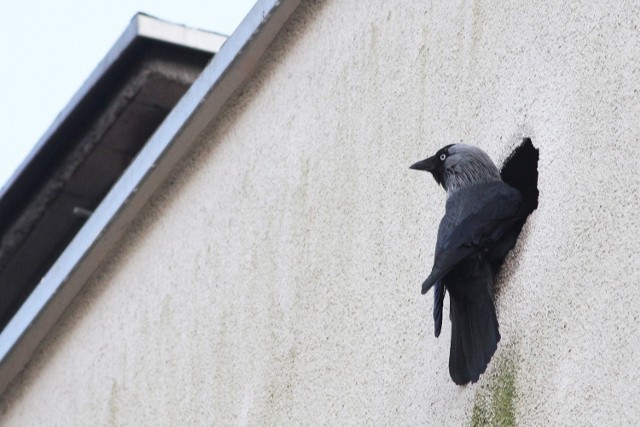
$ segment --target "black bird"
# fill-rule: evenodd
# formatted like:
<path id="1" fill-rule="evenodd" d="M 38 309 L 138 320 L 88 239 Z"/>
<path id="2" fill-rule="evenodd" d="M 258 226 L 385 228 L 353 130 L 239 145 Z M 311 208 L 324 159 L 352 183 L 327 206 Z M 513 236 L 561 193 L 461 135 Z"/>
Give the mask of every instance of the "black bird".
<path id="1" fill-rule="evenodd" d="M 505 257 L 515 244 L 524 219 L 527 215 L 520 192 L 503 182 L 496 166 L 487 154 L 479 148 L 461 143 L 449 145 L 439 150 L 434 156 L 413 164 L 411 169 L 428 171 L 447 192 L 446 210 L 439 226 L 433 267 L 431 273 L 422 285 L 422 295 L 434 286 L 434 304 L 433 311 L 436 338 L 440 335 L 442 323 L 442 312 L 445 293 L 449 291 L 450 307 L 450 319 L 452 323 L 449 368 L 450 376 L 456 384 L 461 385 L 477 381 L 486 368 L 501 339 L 492 294 L 494 276 Z"/>

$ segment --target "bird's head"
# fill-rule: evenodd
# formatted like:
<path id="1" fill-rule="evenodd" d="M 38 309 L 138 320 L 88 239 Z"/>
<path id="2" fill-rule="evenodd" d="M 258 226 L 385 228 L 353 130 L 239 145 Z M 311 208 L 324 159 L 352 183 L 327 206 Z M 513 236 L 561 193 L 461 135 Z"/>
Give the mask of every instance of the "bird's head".
<path id="1" fill-rule="evenodd" d="M 466 144 L 459 143 L 446 146 L 438 151 L 435 155 L 412 165 L 410 169 L 429 171 L 437 182 L 448 192 L 453 192 L 470 185 L 486 182 L 492 182 L 501 180 L 500 174 L 497 168 L 489 156 L 482 149 Z"/>

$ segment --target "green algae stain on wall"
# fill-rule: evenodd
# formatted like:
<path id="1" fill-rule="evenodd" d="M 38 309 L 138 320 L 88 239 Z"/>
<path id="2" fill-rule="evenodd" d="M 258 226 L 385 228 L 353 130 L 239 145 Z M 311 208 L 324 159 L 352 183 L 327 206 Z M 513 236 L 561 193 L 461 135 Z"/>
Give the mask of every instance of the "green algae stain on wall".
<path id="1" fill-rule="evenodd" d="M 516 426 L 515 408 L 517 395 L 515 380 L 516 362 L 512 354 L 508 355 L 499 361 L 495 375 L 490 380 L 487 387 L 479 390 L 473 408 L 470 423 L 471 427 L 490 426 Z"/>
<path id="2" fill-rule="evenodd" d="M 108 413 L 109 411 L 108 418 L 109 419 L 108 426 L 118 426 L 118 397 L 120 390 L 120 388 L 115 380 L 112 380 L 112 385 L 108 401 Z"/>

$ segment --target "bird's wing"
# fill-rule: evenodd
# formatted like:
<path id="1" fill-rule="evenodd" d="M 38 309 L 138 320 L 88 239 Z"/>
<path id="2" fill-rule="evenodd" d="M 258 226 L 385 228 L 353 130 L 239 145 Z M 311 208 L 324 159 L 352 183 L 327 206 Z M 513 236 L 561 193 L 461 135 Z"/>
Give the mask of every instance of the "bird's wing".
<path id="1" fill-rule="evenodd" d="M 446 291 L 446 288 L 441 280 L 436 283 L 434 287 L 434 302 L 433 309 L 434 325 L 434 329 L 435 337 L 439 337 L 441 331 L 444 299 Z"/>
<path id="2" fill-rule="evenodd" d="M 422 285 L 422 294 L 426 293 L 429 289 L 462 260 L 468 256 L 496 241 L 513 226 L 520 216 L 521 195 L 518 191 L 502 182 L 474 186 L 458 192 L 451 196 L 455 200 L 450 200 L 438 234 L 438 239 L 432 272 Z"/>

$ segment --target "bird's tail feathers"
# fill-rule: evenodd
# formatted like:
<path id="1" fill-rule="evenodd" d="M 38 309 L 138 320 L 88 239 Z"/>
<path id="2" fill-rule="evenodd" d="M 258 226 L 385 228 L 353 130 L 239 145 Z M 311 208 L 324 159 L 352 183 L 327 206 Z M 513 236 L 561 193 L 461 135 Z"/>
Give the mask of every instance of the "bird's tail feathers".
<path id="1" fill-rule="evenodd" d="M 461 299 L 455 297 L 450 291 L 450 310 L 452 325 L 449 367 L 451 377 L 456 384 L 463 385 L 469 382 L 476 382 L 481 374 L 485 372 L 489 362 L 496 350 L 500 337 L 494 305 L 487 289 L 480 300 Z"/>

